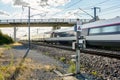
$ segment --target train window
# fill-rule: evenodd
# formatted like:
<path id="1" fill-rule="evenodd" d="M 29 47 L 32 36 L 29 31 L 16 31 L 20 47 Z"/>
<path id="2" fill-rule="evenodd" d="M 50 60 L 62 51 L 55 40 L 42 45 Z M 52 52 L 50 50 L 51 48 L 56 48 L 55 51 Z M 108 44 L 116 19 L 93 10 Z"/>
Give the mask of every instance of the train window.
<path id="1" fill-rule="evenodd" d="M 120 33 L 120 25 L 117 26 L 117 31 L 119 31 Z"/>
<path id="2" fill-rule="evenodd" d="M 120 25 L 115 25 L 113 26 L 106 26 L 97 28 L 93 28 L 89 29 L 89 35 L 97 35 L 110 34 L 114 34 L 112 33 L 117 34 L 118 34 L 119 31 L 120 33 Z"/>
<path id="3" fill-rule="evenodd" d="M 103 27 L 102 29 L 102 33 L 115 32 L 117 31 L 117 26 L 109 26 L 107 27 Z"/>
<path id="4" fill-rule="evenodd" d="M 101 28 L 91 28 L 89 32 L 89 34 L 99 34 L 101 32 Z"/>

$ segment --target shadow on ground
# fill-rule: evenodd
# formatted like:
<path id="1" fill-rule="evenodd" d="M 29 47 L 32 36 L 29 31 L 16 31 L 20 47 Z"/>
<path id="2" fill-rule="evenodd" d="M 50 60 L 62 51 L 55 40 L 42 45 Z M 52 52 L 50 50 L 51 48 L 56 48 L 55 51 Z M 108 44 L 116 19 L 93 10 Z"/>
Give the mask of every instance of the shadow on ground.
<path id="1" fill-rule="evenodd" d="M 19 68 L 18 66 L 15 71 L 11 76 L 11 77 L 7 79 L 9 80 L 16 80 L 16 79 L 18 76 L 20 72 L 21 68 L 21 67 L 23 64 L 25 60 L 25 59 L 27 56 L 29 52 L 29 48 L 28 50 L 25 46 L 24 48 L 21 44 L 21 46 L 17 46 L 13 47 L 13 49 L 22 50 L 27 50 L 25 54 L 22 58 L 19 64 Z"/>

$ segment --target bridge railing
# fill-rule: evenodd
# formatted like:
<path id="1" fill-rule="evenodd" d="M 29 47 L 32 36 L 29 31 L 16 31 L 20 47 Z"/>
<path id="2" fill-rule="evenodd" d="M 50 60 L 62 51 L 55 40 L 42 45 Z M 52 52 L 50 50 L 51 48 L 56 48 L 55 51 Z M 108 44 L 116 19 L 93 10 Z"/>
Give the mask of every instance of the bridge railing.
<path id="1" fill-rule="evenodd" d="M 48 22 L 52 23 L 50 22 L 57 22 L 55 23 L 59 22 L 63 22 L 74 23 L 78 20 L 76 19 L 30 19 L 30 22 L 33 23 L 50 23 Z M 27 23 L 28 21 L 28 19 L 3 19 L 5 20 L 0 20 L 0 23 Z M 81 19 L 82 22 L 88 22 L 90 20 L 88 19 Z"/>

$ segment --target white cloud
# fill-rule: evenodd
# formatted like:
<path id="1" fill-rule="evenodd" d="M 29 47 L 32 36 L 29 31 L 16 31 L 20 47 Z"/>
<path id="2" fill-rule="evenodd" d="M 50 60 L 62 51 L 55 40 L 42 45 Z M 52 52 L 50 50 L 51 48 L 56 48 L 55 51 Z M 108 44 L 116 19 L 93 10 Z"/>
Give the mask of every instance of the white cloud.
<path id="1" fill-rule="evenodd" d="M 6 4 L 11 3 L 14 1 L 12 0 L 1 0 L 2 2 Z"/>
<path id="2" fill-rule="evenodd" d="M 77 9 L 73 10 L 71 10 L 65 11 L 60 14 L 55 15 L 58 17 L 56 18 L 66 18 L 64 19 L 69 18 L 73 19 L 80 18 L 81 18 L 80 14 L 84 13 Z"/>
<path id="3" fill-rule="evenodd" d="M 27 5 L 29 5 L 34 8 L 38 10 L 32 10 L 31 8 L 31 15 L 36 14 L 38 14 L 38 16 L 34 16 L 33 18 L 46 18 L 55 17 L 51 15 L 53 15 L 58 12 L 62 11 L 62 9 L 58 9 L 54 7 L 58 6 L 62 6 L 70 2 L 72 0 L 2 0 L 2 2 L 7 4 L 11 4 L 11 5 L 15 10 L 16 6 L 19 7 L 17 9 L 21 9 L 20 7 L 17 6 Z M 13 15 L 13 12 L 9 18 L 11 17 L 12 19 L 15 14 L 18 14 L 13 18 L 20 18 L 21 17 L 21 13 L 19 10 L 18 13 L 16 9 L 16 12 L 15 11 Z M 27 16 L 26 16 L 28 12 L 27 10 L 24 10 L 23 17 L 23 18 L 27 18 Z M 27 8 L 23 8 L 25 9 Z"/>
<path id="4" fill-rule="evenodd" d="M 9 13 L 5 12 L 7 11 L 0 10 L 0 15 L 10 16 L 9 15 Z"/>
<path id="5" fill-rule="evenodd" d="M 24 5 L 37 6 L 35 5 L 43 7 L 50 6 L 54 7 L 57 6 L 62 6 L 66 4 L 72 0 L 8 0 L 8 2 L 6 3 L 13 2 L 14 5 Z M 2 1 L 5 3 L 5 1 L 3 0 Z"/>
<path id="6" fill-rule="evenodd" d="M 48 4 L 52 6 L 62 6 L 68 3 L 69 2 L 71 1 L 69 0 L 48 0 Z"/>
<path id="7" fill-rule="evenodd" d="M 31 15 L 37 15 L 33 17 L 30 18 L 40 19 L 41 17 L 42 19 L 45 18 L 43 19 L 48 18 L 75 18 L 79 16 L 77 15 L 75 15 L 75 10 L 72 11 L 72 10 L 68 12 L 68 11 L 65 13 L 61 13 L 57 15 L 53 15 L 56 13 L 62 12 L 64 10 L 57 8 L 54 7 L 59 6 L 63 6 L 71 1 L 72 0 L 7 0 L 7 2 L 4 1 L 6 0 L 1 0 L 5 3 L 12 3 L 13 7 L 14 6 L 13 8 L 17 6 L 24 5 L 28 5 L 28 4 L 33 8 L 37 10 L 35 10 L 31 9 Z M 25 6 L 23 10 L 25 11 L 20 11 L 21 7 L 17 8 L 19 11 L 17 10 L 15 11 L 17 12 L 11 13 L 11 17 L 10 15 L 9 18 L 13 18 L 13 15 L 15 19 L 21 19 L 28 18 L 28 10 Z"/>

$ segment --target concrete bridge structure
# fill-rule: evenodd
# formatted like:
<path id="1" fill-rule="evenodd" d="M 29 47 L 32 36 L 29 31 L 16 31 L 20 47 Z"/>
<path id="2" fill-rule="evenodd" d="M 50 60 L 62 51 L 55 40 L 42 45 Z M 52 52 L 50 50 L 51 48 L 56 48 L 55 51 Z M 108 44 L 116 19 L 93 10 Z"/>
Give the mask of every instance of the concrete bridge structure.
<path id="1" fill-rule="evenodd" d="M 30 27 L 53 27 L 54 31 L 55 29 L 59 29 L 61 27 L 65 26 L 66 27 L 70 27 L 76 24 L 77 20 L 78 19 L 30 19 Z M 0 20 L 0 28 L 13 27 L 14 27 L 14 39 L 16 42 L 16 27 L 28 27 L 28 19 L 2 19 L 4 20 Z M 88 23 L 89 21 L 89 19 L 81 19 L 79 20 L 83 23 Z"/>
<path id="2" fill-rule="evenodd" d="M 72 25 L 76 24 L 77 19 L 30 19 L 30 26 L 33 27 L 45 27 L 48 26 L 46 27 L 57 26 L 74 26 Z M 7 20 L 3 19 L 5 20 L 0 20 L 0 27 L 27 27 L 28 25 L 28 19 L 5 19 Z M 84 23 L 89 22 L 89 19 L 81 19 L 80 21 Z"/>

